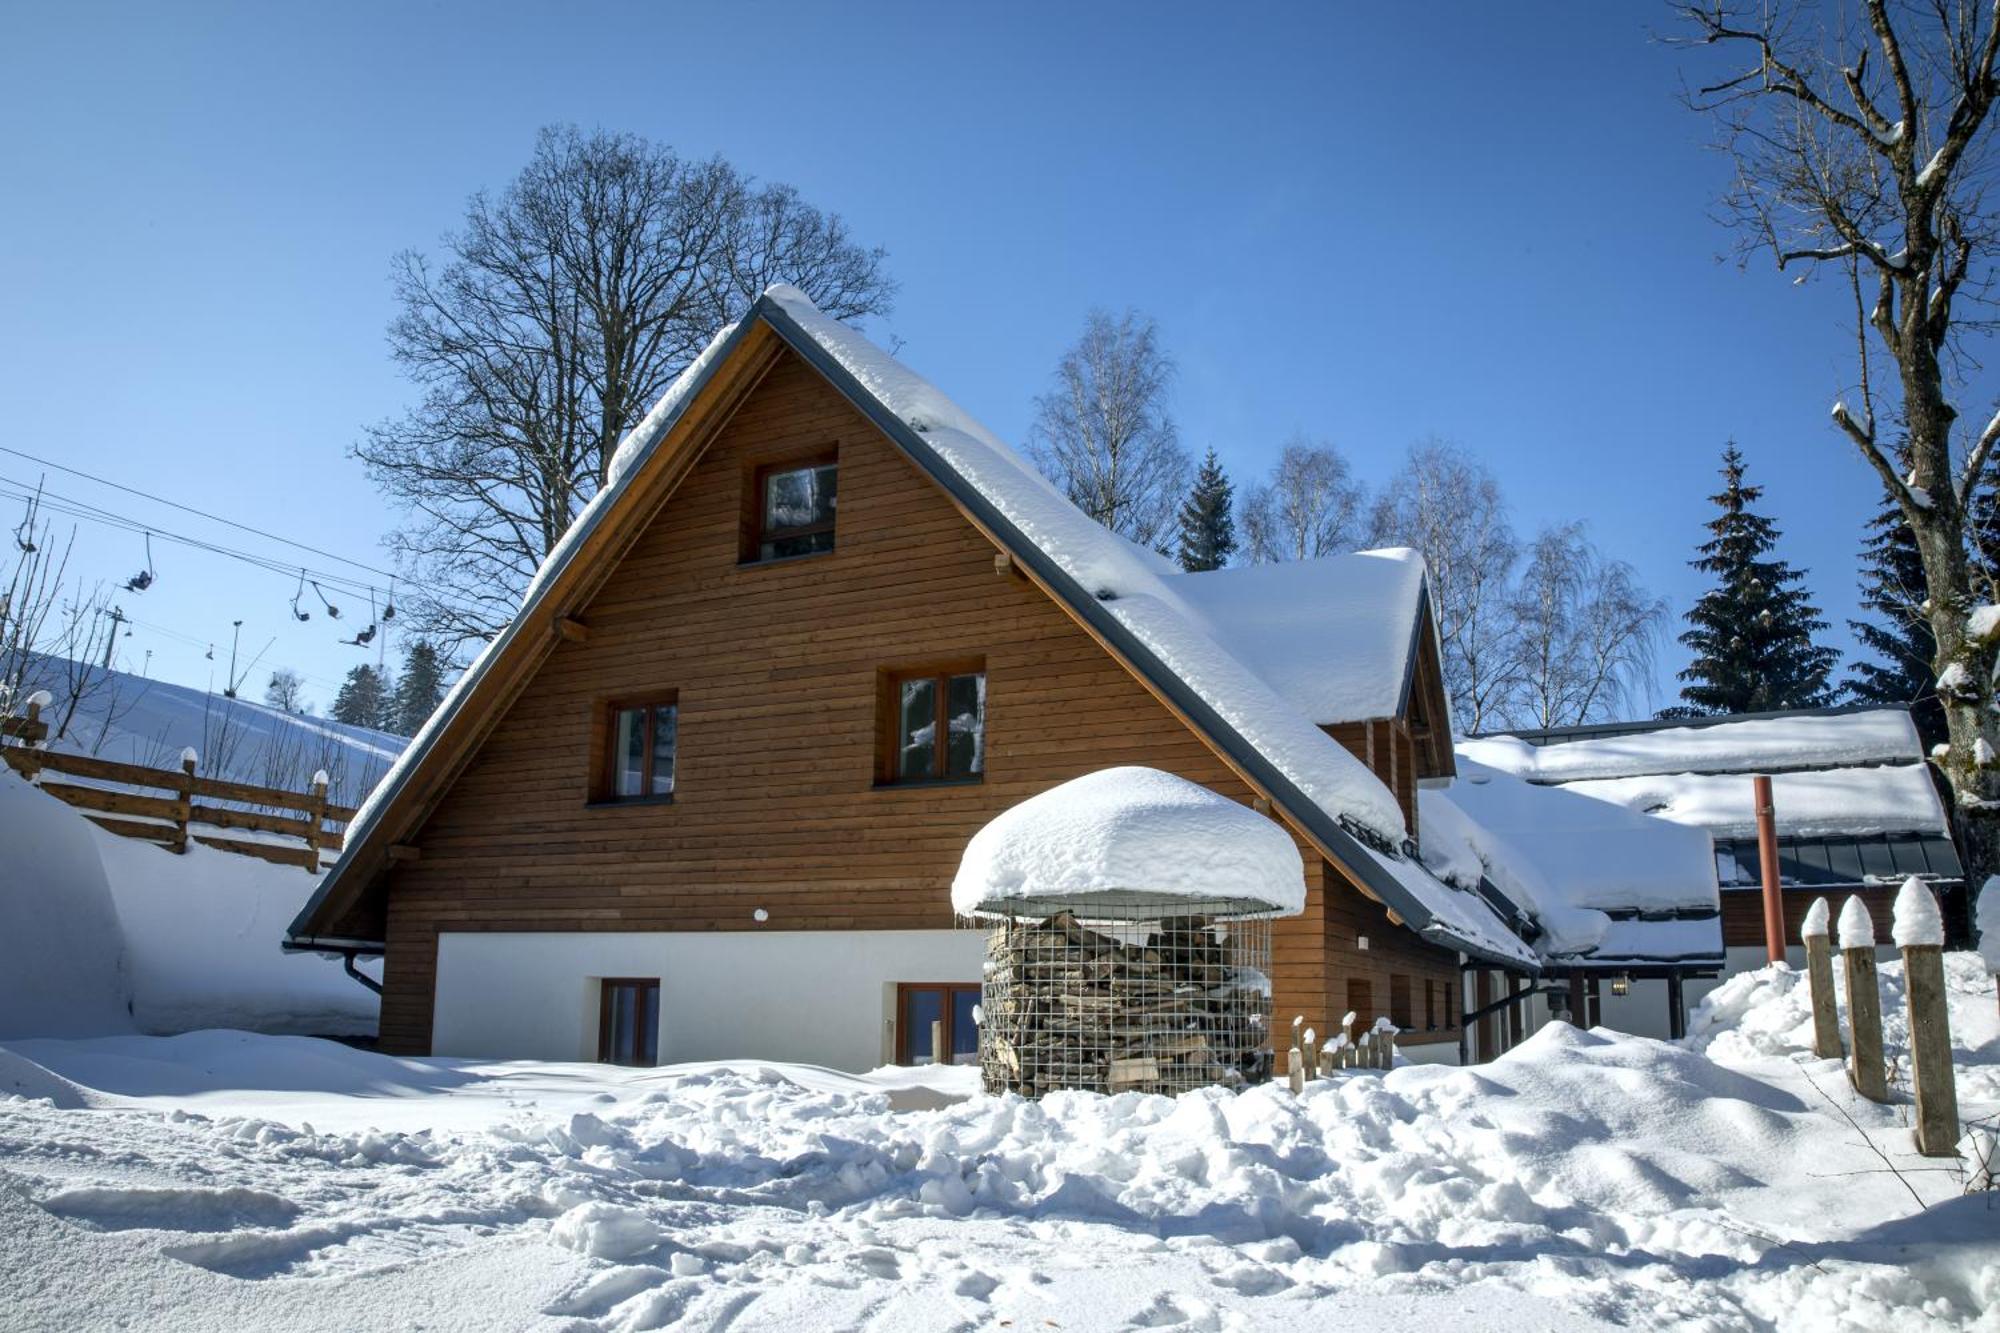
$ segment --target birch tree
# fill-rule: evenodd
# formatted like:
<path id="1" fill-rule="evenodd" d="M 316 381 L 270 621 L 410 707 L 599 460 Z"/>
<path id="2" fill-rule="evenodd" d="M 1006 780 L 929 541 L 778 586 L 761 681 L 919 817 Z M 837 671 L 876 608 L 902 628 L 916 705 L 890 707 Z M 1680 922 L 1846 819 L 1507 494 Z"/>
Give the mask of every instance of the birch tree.
<path id="1" fill-rule="evenodd" d="M 1402 466 L 1377 499 L 1371 517 L 1371 545 L 1406 545 L 1419 551 L 1427 561 L 1442 653 L 1446 686 L 1460 730 L 1476 732 L 1502 717 L 1507 699 L 1516 686 L 1515 624 L 1509 603 L 1511 573 L 1518 559 L 1518 548 L 1496 480 L 1483 465 L 1457 445 L 1434 439 L 1412 446 Z"/>
<path id="2" fill-rule="evenodd" d="M 1983 402 L 1968 425 L 1959 419 L 1975 364 L 1967 344 L 1991 331 L 1990 293 L 2000 227 L 1987 192 L 1994 166 L 1991 112 L 2000 91 L 2000 1 L 1941 0 L 1892 8 L 1883 0 L 1865 0 L 1849 9 L 1786 0 L 1753 5 L 1683 4 L 1683 40 L 1701 67 L 1686 100 L 1713 120 L 1736 168 L 1721 210 L 1748 255 L 1768 254 L 1781 272 L 1825 273 L 1851 294 L 1852 381 L 1830 410 L 1831 424 L 1908 523 L 1920 557 L 1949 745 L 1939 761 L 1953 791 L 1969 883 L 2000 870 L 2000 757 L 1993 681 L 2000 614 L 1978 614 L 2000 598 L 1968 553 L 1967 513 L 2000 435 L 2000 418 Z"/>
<path id="3" fill-rule="evenodd" d="M 1316 558 L 1349 552 L 1358 548 L 1364 495 L 1343 455 L 1331 445 L 1296 436 L 1284 448 L 1268 482 L 1252 489 L 1244 504 L 1244 525 L 1249 554 L 1255 562 Z"/>
<path id="4" fill-rule="evenodd" d="M 1511 597 L 1514 655 L 1510 695 L 1503 708 L 1509 726 L 1536 728 L 1572 725 L 1609 717 L 1627 705 L 1635 688 L 1651 675 L 1655 647 L 1666 612 L 1665 603 L 1640 587 L 1630 565 L 1604 556 L 1585 536 L 1582 525 L 1573 523 L 1545 529 L 1530 543 Z"/>
<path id="5" fill-rule="evenodd" d="M 1036 400 L 1029 450 L 1038 466 L 1080 509 L 1107 528 L 1145 546 L 1161 548 L 1171 533 L 1192 469 L 1166 402 L 1175 366 L 1161 344 L 1155 322 L 1131 309 L 1115 319 L 1104 310 L 1091 310 L 1080 338 L 1059 360 L 1052 388 Z"/>

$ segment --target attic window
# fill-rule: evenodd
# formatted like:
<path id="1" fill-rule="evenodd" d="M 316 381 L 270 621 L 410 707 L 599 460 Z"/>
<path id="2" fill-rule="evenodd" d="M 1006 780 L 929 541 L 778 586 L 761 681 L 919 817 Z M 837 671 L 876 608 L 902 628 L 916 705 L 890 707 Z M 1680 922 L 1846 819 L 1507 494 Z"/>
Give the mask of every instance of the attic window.
<path id="1" fill-rule="evenodd" d="M 979 780 L 985 767 L 986 680 L 982 661 L 936 668 L 883 673 L 880 699 L 883 751 L 878 760 L 878 782 L 889 784 Z"/>
<path id="2" fill-rule="evenodd" d="M 803 462 L 796 461 L 764 467 L 756 472 L 754 560 L 769 561 L 830 552 L 834 546 L 837 470 L 834 458 L 830 455 Z"/>
<path id="3" fill-rule="evenodd" d="M 613 701 L 603 708 L 601 746 L 603 761 L 591 798 L 598 802 L 668 801 L 674 793 L 678 722 L 677 694 L 671 691 L 644 698 Z"/>

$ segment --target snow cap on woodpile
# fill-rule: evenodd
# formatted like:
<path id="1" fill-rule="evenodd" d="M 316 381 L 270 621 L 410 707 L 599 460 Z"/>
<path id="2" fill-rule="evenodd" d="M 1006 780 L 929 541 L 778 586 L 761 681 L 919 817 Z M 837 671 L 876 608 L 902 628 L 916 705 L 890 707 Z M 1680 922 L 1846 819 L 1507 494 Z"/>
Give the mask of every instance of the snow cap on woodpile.
<path id="1" fill-rule="evenodd" d="M 965 916 L 1129 907 L 1166 897 L 1199 901 L 1213 914 L 1297 914 L 1306 902 L 1303 862 L 1293 838 L 1275 821 L 1206 788 L 1167 773 L 1139 766 L 1102 770 L 1056 786 L 1002 813 L 978 832 L 967 846 L 951 891 L 954 910 Z"/>
<path id="2" fill-rule="evenodd" d="M 1913 875 L 1907 878 L 1894 901 L 1892 913 L 1892 937 L 1899 948 L 1927 946 L 1941 947 L 1945 941 L 1941 914 L 1935 897 L 1921 879 Z"/>

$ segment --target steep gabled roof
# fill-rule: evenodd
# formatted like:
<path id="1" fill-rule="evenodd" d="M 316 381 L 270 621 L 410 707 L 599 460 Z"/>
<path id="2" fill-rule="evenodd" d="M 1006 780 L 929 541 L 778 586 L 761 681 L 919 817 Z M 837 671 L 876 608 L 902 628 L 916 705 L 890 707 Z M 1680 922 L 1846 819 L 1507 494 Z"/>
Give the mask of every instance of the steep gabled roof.
<path id="1" fill-rule="evenodd" d="M 1436 880 L 1401 849 L 1406 835 L 1395 799 L 1373 774 L 1213 638 L 1174 585 L 1185 584 L 1160 557 L 1104 530 L 938 390 L 849 328 L 821 314 L 800 292 L 782 285 L 769 290 L 740 322 L 720 335 L 615 452 L 608 484 L 584 511 L 532 582 L 518 617 L 476 660 L 355 818 L 343 855 L 292 927 L 288 948 L 379 948 L 380 940 L 340 929 L 387 864 L 389 844 L 410 835 L 454 778 L 481 736 L 555 643 L 555 620 L 581 605 L 659 508 L 728 413 L 785 347 L 814 367 L 1036 582 L 1349 877 L 1417 933 L 1447 947 L 1513 966 L 1534 966 L 1534 956 L 1479 898 Z"/>

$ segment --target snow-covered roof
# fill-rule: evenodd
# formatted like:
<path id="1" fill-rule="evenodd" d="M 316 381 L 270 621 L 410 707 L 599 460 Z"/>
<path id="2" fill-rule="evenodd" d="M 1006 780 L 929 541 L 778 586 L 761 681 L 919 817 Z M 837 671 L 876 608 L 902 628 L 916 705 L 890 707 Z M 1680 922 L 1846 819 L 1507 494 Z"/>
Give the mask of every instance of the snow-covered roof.
<path id="1" fill-rule="evenodd" d="M 1946 815 L 1926 763 L 1776 773 L 1772 778 L 1774 818 L 1781 835 L 1803 837 L 1910 832 L 1948 834 Z M 1702 829 L 1719 838 L 1754 836 L 1757 829 L 1751 775 L 1681 773 L 1567 782 L 1560 789 Z"/>
<path id="2" fill-rule="evenodd" d="M 1717 880 L 1711 840 L 1708 834 L 1557 788 L 1536 786 L 1461 756 L 1459 776 L 1446 788 L 1426 788 L 1419 792 L 1425 858 L 1442 877 L 1470 887 L 1482 876 L 1535 919 L 1543 931 L 1535 945 L 1545 962 L 1660 962 L 1719 959 L 1722 953 Z"/>
<path id="3" fill-rule="evenodd" d="M 1319 729 L 1303 710 L 1217 638 L 1227 631 L 1184 592 L 1205 576 L 1182 575 L 1164 558 L 1110 532 L 1081 512 L 1028 462 L 931 385 L 857 331 L 821 313 L 801 291 L 783 283 L 769 288 L 746 318 L 722 332 L 613 454 L 608 483 L 585 508 L 532 580 L 515 621 L 481 653 L 361 809 L 322 895 L 332 892 L 371 839 L 377 819 L 524 624 L 537 620 L 548 590 L 619 501 L 739 338 L 760 319 L 832 381 L 904 451 L 1044 578 L 1088 625 L 1118 642 L 1120 652 L 1219 745 L 1224 746 L 1321 845 L 1339 847 L 1343 862 L 1414 929 L 1443 945 L 1484 954 L 1488 938 L 1513 938 L 1484 902 L 1442 883 L 1414 864 L 1412 873 L 1383 873 L 1377 862 L 1404 863 L 1402 855 L 1364 856 L 1367 842 L 1399 848 L 1408 836 L 1400 808 L 1387 787 L 1358 759 Z M 322 899 L 316 898 L 296 923 L 295 947 L 307 947 Z M 1478 929 L 1460 929 L 1465 917 L 1478 921 Z"/>
<path id="4" fill-rule="evenodd" d="M 954 910 L 964 916 L 1120 907 L 1166 897 L 1201 902 L 1207 915 L 1295 914 L 1303 910 L 1306 893 L 1302 858 L 1291 835 L 1272 819 L 1186 779 L 1154 769 L 1128 766 L 1101 770 L 1045 790 L 998 815 L 969 841 L 951 890 Z"/>
<path id="5" fill-rule="evenodd" d="M 1177 578 L 1172 585 L 1212 634 L 1312 723 L 1325 725 L 1395 716 L 1399 712 L 1417 644 L 1419 613 L 1426 582 L 1422 555 L 1408 548 L 1391 548 L 1325 558 L 1238 566 Z"/>
<path id="6" fill-rule="evenodd" d="M 1774 773 L 1809 769 L 1921 762 L 1925 756 L 1913 722 L 1906 709 L 1879 709 L 1775 715 L 1692 725 L 1602 729 L 1602 734 L 1535 744 L 1515 736 L 1500 735 L 1460 741 L 1458 753 L 1484 765 L 1539 783 L 1683 773 Z"/>

